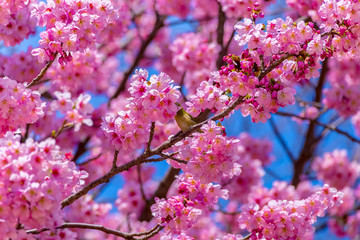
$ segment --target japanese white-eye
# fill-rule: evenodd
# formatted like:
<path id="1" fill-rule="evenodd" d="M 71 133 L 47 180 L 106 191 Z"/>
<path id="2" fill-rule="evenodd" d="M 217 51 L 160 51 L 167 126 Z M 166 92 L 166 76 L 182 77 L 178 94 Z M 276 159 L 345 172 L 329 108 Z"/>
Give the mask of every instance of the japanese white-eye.
<path id="1" fill-rule="evenodd" d="M 197 122 L 193 116 L 192 116 L 184 110 L 180 104 L 176 102 L 175 104 L 180 108 L 177 112 L 175 118 L 176 121 L 178 126 L 179 126 L 182 131 L 183 132 L 184 132 L 188 131 L 190 127 L 197 124 Z"/>

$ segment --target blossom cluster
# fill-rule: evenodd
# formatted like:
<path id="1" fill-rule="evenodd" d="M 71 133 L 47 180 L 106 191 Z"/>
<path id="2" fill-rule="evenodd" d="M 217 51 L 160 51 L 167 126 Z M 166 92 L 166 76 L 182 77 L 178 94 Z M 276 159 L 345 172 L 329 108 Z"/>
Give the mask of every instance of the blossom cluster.
<path id="1" fill-rule="evenodd" d="M 324 0 L 322 4 L 319 8 L 318 13 L 321 20 L 320 28 L 326 33 L 333 34 L 332 40 L 330 37 L 331 43 L 332 51 L 335 57 L 341 57 L 345 55 L 352 58 L 358 58 L 360 49 L 359 45 L 360 43 L 360 25 L 359 27 L 360 19 L 359 11 L 360 9 L 360 1 L 340 1 Z"/>
<path id="2" fill-rule="evenodd" d="M 157 203 L 151 206 L 152 213 L 159 223 L 161 225 L 166 227 L 165 231 L 169 234 L 178 234 L 188 229 L 195 224 L 199 217 L 204 213 L 209 211 L 209 207 L 216 207 L 216 204 L 220 198 L 227 199 L 228 195 L 228 191 L 220 188 L 222 186 L 210 183 L 204 184 L 196 180 L 189 174 L 184 174 L 178 177 L 179 185 L 178 190 L 179 194 L 171 197 L 167 200 L 163 199 L 155 199 Z"/>
<path id="3" fill-rule="evenodd" d="M 243 116 L 250 115 L 253 122 L 265 122 L 270 117 L 270 113 L 276 112 L 280 108 L 295 103 L 294 93 L 295 94 L 294 84 L 309 81 L 310 78 L 319 76 L 318 70 L 321 66 L 319 61 L 332 54 L 328 49 L 331 38 L 324 40 L 311 23 L 307 24 L 302 21 L 295 23 L 289 16 L 286 20 L 276 19 L 269 21 L 266 27 L 262 24 L 254 24 L 251 19 L 245 19 L 234 26 L 237 32 L 235 39 L 241 47 L 247 44 L 248 48 L 239 56 L 229 55 L 224 57 L 224 61 L 229 64 L 213 75 L 211 81 L 202 84 L 195 95 L 191 96 L 188 111 L 195 114 L 206 109 L 210 109 L 217 112 L 239 97 L 243 97 L 244 102 L 240 105 Z M 267 68 L 271 69 L 265 76 L 264 73 Z"/>
<path id="4" fill-rule="evenodd" d="M 0 62 L 2 63 L 0 66 L 0 76 L 6 76 L 20 83 L 28 82 L 28 83 L 38 75 L 43 67 L 43 64 L 39 64 L 36 60 L 31 54 L 32 49 L 30 46 L 27 51 L 13 54 L 10 56 L 0 55 Z"/>
<path id="5" fill-rule="evenodd" d="M 94 93 L 103 92 L 107 90 L 109 86 L 112 73 L 116 71 L 117 62 L 115 58 L 107 58 L 105 61 L 103 55 L 97 51 L 92 51 L 88 50 L 82 53 L 76 53 L 72 54 L 72 61 L 65 65 L 62 65 L 58 63 L 54 63 L 48 70 L 46 75 L 51 81 L 51 89 L 70 92 L 71 93 L 77 95 L 86 91 L 90 91 Z"/>
<path id="6" fill-rule="evenodd" d="M 346 56 L 356 58 L 358 57 L 359 47 L 359 41 L 360 31 L 359 22 L 360 20 L 358 12 L 360 8 L 360 4 L 358 1 L 330 0 L 303 0 L 299 1 L 287 0 L 287 3 L 300 13 L 310 16 L 314 22 L 318 24 L 323 32 L 323 36 L 329 36 L 328 40 L 327 51 L 332 54 L 337 58 L 341 58 L 342 56 Z"/>
<path id="7" fill-rule="evenodd" d="M 200 70 L 204 68 L 211 69 L 211 65 L 215 63 L 214 59 L 216 59 L 219 51 L 219 48 L 216 43 L 208 43 L 208 40 L 199 34 L 193 33 L 188 33 L 180 36 L 176 38 L 170 47 L 170 49 L 173 55 L 172 62 L 175 67 L 179 72 Z"/>
<path id="8" fill-rule="evenodd" d="M 158 75 L 152 75 L 148 81 L 148 72 L 145 70 L 137 70 L 135 74 L 132 76 L 129 91 L 131 95 L 124 110 L 119 111 L 117 115 L 110 114 L 105 117 L 102 123 L 101 128 L 113 146 L 118 149 L 122 148 L 125 151 L 130 151 L 139 148 L 148 141 L 148 134 L 151 122 L 155 122 L 158 121 L 163 124 L 173 119 L 177 111 L 177 107 L 175 104 L 178 100 L 180 96 L 179 88 L 172 85 L 172 81 L 167 74 L 161 73 Z"/>
<path id="9" fill-rule="evenodd" d="M 230 179 L 227 178 L 223 179 L 223 183 L 229 191 L 229 196 L 230 200 L 234 200 L 245 203 L 248 202 L 248 196 L 254 189 L 262 186 L 262 178 L 265 174 L 263 166 L 270 163 L 271 159 L 270 152 L 271 154 L 271 143 L 267 140 L 256 139 L 252 138 L 249 134 L 245 133 L 241 133 L 239 137 L 237 138 L 239 142 L 236 144 L 237 150 L 236 154 L 239 158 L 238 162 L 241 166 L 242 172 L 239 176 L 235 176 Z"/>
<path id="10" fill-rule="evenodd" d="M 223 10 L 229 18 L 239 18 L 252 17 L 256 19 L 258 17 L 264 17 L 264 13 L 262 11 L 265 7 L 271 3 L 273 1 L 265 0 L 219 0 Z"/>
<path id="11" fill-rule="evenodd" d="M 335 188 L 330 188 L 327 184 L 324 187 L 306 199 L 301 200 L 289 201 L 285 200 L 281 201 L 272 200 L 261 208 L 256 204 L 246 204 L 241 209 L 242 211 L 239 218 L 240 227 L 247 230 L 252 233 L 251 239 L 261 239 L 263 238 L 267 240 L 275 239 L 279 239 L 279 240 L 304 238 L 314 231 L 312 225 L 318 217 L 324 216 L 326 210 L 333 207 L 333 206 L 341 203 L 342 193 L 338 192 Z"/>
<path id="12" fill-rule="evenodd" d="M 358 71 L 360 68 L 360 63 L 354 59 L 345 56 L 338 59 L 330 59 L 329 64 L 330 70 L 328 76 L 328 80 L 331 84 L 331 88 L 328 88 L 323 91 L 325 96 L 322 102 L 328 108 L 332 108 L 336 110 L 340 115 L 344 117 L 348 117 L 355 114 L 360 110 L 358 102 L 360 95 L 360 82 L 358 78 Z"/>
<path id="13" fill-rule="evenodd" d="M 322 4 L 322 0 L 286 0 L 286 3 L 292 8 L 301 16 L 308 15 L 316 19 L 317 19 L 317 11 L 321 4 Z"/>
<path id="14" fill-rule="evenodd" d="M 93 122 L 91 118 L 91 114 L 94 110 L 93 106 L 89 102 L 92 97 L 88 94 L 80 94 L 76 100 L 72 100 L 70 92 L 55 92 L 54 94 L 58 100 L 54 100 L 51 104 L 51 109 L 54 111 L 58 110 L 60 113 L 65 114 L 65 118 L 66 124 L 74 124 L 74 130 L 77 131 L 79 130 L 82 124 L 84 124 L 88 126 L 92 126 Z"/>
<path id="15" fill-rule="evenodd" d="M 179 17 L 184 18 L 189 14 L 190 10 L 190 6 L 191 0 L 175 1 L 177 0 L 158 0 L 160 1 L 155 1 L 155 7 L 161 15 L 174 15 Z"/>
<path id="16" fill-rule="evenodd" d="M 117 39 L 118 39 L 124 36 L 129 29 L 128 29 L 131 23 L 131 11 L 129 6 L 130 2 L 123 0 L 111 0 L 111 3 L 117 16 L 117 17 L 108 22 L 107 26 L 101 31 L 101 38 L 102 44 L 112 44 L 116 38 Z"/>
<path id="17" fill-rule="evenodd" d="M 37 48 L 32 51 L 33 55 L 38 57 L 39 62 L 49 61 L 56 52 L 60 53 L 59 63 L 65 63 L 71 61 L 71 52 L 84 51 L 89 48 L 94 48 L 96 43 L 101 43 L 101 33 L 107 26 L 111 22 L 118 17 L 112 5 L 110 0 L 97 1 L 95 0 L 77 0 L 75 5 L 71 0 L 65 0 L 55 1 L 51 0 L 46 3 L 41 2 L 36 10 L 36 14 L 39 26 L 46 27 L 46 31 L 40 33 L 41 38 L 39 42 L 41 48 Z"/>
<path id="18" fill-rule="evenodd" d="M 282 181 L 274 181 L 271 189 L 269 189 L 265 187 L 264 186 L 251 189 L 251 191 L 248 195 L 247 197 L 247 201 L 251 203 L 252 202 L 257 204 L 261 208 L 266 205 L 269 201 L 274 200 L 292 200 L 290 201 L 302 199 L 301 198 L 300 193 L 296 192 L 294 186 L 290 185 L 286 182 Z M 312 191 L 310 195 L 313 193 Z"/>
<path id="19" fill-rule="evenodd" d="M 181 168 L 184 172 L 192 175 L 194 179 L 199 180 L 204 183 L 215 182 L 220 182 L 222 178 L 226 177 L 230 178 L 241 173 L 241 167 L 238 163 L 239 156 L 237 154 L 237 149 L 236 144 L 239 140 L 235 139 L 231 139 L 224 136 L 222 127 L 217 125 L 214 121 L 210 121 L 201 127 L 201 133 L 194 133 L 192 137 L 186 138 L 175 145 L 173 150 L 179 152 L 179 154 L 175 156 L 181 159 L 187 161 L 187 165 L 172 161 L 170 162 L 174 167 Z"/>
<path id="20" fill-rule="evenodd" d="M 4 45 L 7 47 L 16 45 L 22 42 L 24 39 L 29 37 L 29 35 L 34 34 L 37 21 L 36 16 L 31 12 L 37 7 L 38 0 L 31 0 L 27 1 L 17 0 L 13 0 L 11 1 L 1 1 L 0 6 L 0 40 L 4 41 Z"/>
<path id="21" fill-rule="evenodd" d="M 20 239 L 21 234 L 26 230 L 36 228 L 40 229 L 45 228 L 53 229 L 64 221 L 60 203 L 67 196 L 78 189 L 83 182 L 82 179 L 87 177 L 87 172 L 76 170 L 75 164 L 68 159 L 66 154 L 62 153 L 57 145 L 55 145 L 55 140 L 49 139 L 39 143 L 29 139 L 24 143 L 20 143 L 20 136 L 9 132 L 2 138 L 0 138 L 0 177 L 1 189 L 0 212 L 0 235 L 1 239 Z M 48 232 L 44 232 L 41 236 L 45 239 L 52 233 Z"/>
<path id="22" fill-rule="evenodd" d="M 7 131 L 15 131 L 16 129 L 25 127 L 25 125 L 29 123 L 33 123 L 43 116 L 43 110 L 46 104 L 40 100 L 40 92 L 28 90 L 24 85 L 6 77 L 2 77 L 4 78 L 0 78 L 0 136 L 4 134 Z"/>
<path id="23" fill-rule="evenodd" d="M 312 166 L 313 170 L 317 172 L 316 173 L 318 178 L 331 186 L 336 188 L 340 190 L 348 186 L 352 186 L 360 175 L 360 166 L 356 161 L 350 162 L 347 156 L 347 150 L 335 150 L 329 153 L 325 153 L 323 157 L 319 157 L 315 159 Z"/>

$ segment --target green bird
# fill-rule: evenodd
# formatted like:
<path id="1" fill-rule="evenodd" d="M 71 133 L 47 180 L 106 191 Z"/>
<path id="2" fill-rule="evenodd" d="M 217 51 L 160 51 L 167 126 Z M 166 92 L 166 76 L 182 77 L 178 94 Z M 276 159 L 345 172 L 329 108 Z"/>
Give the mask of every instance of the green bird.
<path id="1" fill-rule="evenodd" d="M 195 118 L 185 111 L 180 104 L 176 102 L 175 104 L 180 108 L 177 112 L 175 118 L 176 121 L 178 126 L 179 126 L 182 131 L 183 132 L 184 132 L 188 131 L 190 127 L 197 124 L 198 123 Z"/>

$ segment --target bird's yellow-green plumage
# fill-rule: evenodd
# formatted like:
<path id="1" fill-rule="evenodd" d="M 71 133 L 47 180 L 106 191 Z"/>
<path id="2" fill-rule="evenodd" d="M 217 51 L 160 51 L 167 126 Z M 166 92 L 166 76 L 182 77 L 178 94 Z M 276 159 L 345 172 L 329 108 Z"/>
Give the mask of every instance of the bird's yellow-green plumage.
<path id="1" fill-rule="evenodd" d="M 183 132 L 184 132 L 188 131 L 190 127 L 197 124 L 197 123 L 194 118 L 181 107 L 180 104 L 176 104 L 182 108 L 178 110 L 176 115 L 175 118 L 176 121 L 178 126 L 179 126 L 182 131 Z"/>

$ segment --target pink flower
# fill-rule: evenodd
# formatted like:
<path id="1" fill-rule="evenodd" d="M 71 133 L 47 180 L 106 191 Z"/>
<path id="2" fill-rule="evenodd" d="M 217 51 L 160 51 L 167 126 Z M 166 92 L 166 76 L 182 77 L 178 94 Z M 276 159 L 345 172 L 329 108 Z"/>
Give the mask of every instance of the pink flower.
<path id="1" fill-rule="evenodd" d="M 310 54 L 314 54 L 321 55 L 323 52 L 324 45 L 324 41 L 322 40 L 321 39 L 321 35 L 318 34 L 317 33 L 309 43 L 308 45 L 307 52 Z"/>
<path id="2" fill-rule="evenodd" d="M 292 88 L 288 87 L 287 87 L 282 90 L 278 91 L 277 97 L 277 101 L 282 105 L 291 105 L 295 103 L 295 100 L 294 95 L 296 92 L 296 90 Z"/>

